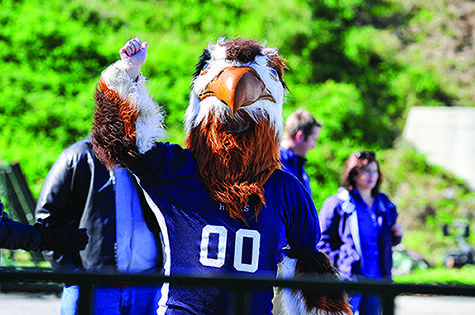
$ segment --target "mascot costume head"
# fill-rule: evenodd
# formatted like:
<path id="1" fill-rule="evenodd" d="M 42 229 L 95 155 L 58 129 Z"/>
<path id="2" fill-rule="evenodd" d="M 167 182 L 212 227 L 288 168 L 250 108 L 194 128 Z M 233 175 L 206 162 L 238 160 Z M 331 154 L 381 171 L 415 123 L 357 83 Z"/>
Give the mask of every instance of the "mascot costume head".
<path id="1" fill-rule="evenodd" d="M 185 113 L 185 125 L 186 133 L 185 146 L 192 152 L 202 179 L 212 197 L 223 205 L 231 217 L 245 221 L 240 211 L 249 204 L 253 205 L 257 216 L 260 208 L 265 203 L 263 185 L 276 168 L 280 168 L 279 155 L 279 140 L 283 127 L 282 108 L 286 90 L 286 85 L 283 79 L 284 61 L 278 54 L 276 49 L 263 47 L 257 41 L 240 39 L 232 40 L 219 39 L 217 44 L 208 46 L 204 51 L 196 67 L 191 87 L 190 103 Z M 126 166 L 151 147 L 154 140 L 162 138 L 164 133 L 161 128 L 163 117 L 154 106 L 153 100 L 144 98 L 140 99 L 141 91 L 123 90 L 118 82 L 135 78 L 145 80 L 132 65 L 122 64 L 130 74 L 130 78 L 123 78 L 123 71 L 106 70 L 101 79 L 95 98 L 100 107 L 96 108 L 92 141 L 96 155 L 110 167 L 116 164 Z M 123 134 L 119 139 L 114 136 L 118 133 Z M 141 106 L 130 106 L 130 102 Z M 110 90 L 109 86 L 119 86 Z M 147 45 L 140 42 L 136 45 Z M 118 132 L 111 132 L 112 128 Z"/>
<path id="2" fill-rule="evenodd" d="M 263 185 L 276 168 L 280 168 L 279 155 L 279 139 L 282 129 L 282 108 L 286 86 L 283 80 L 284 62 L 278 55 L 276 49 L 266 48 L 251 40 L 228 40 L 220 39 L 216 45 L 211 45 L 203 52 L 193 77 L 190 101 L 185 117 L 185 126 L 187 133 L 184 145 L 190 149 L 197 163 L 201 177 L 213 198 L 223 204 L 231 217 L 245 221 L 241 210 L 249 203 L 255 206 L 257 217 L 260 207 L 265 203 Z"/>
<path id="3" fill-rule="evenodd" d="M 286 65 L 275 48 L 266 47 L 253 40 L 237 39 L 219 39 L 216 44 L 209 44 L 202 54 L 196 66 L 191 85 L 190 102 L 185 114 L 185 127 L 186 131 L 185 146 L 191 152 L 200 177 L 213 200 L 219 203 L 231 218 L 248 224 L 241 211 L 247 207 L 255 211 L 254 216 L 258 218 L 260 209 L 265 205 L 264 185 L 276 169 L 280 168 L 279 153 L 279 141 L 283 127 L 282 109 L 287 89 L 283 76 Z M 143 91 L 145 78 L 140 74 L 140 68 L 145 60 L 147 44 L 137 38 L 130 41 L 121 51 L 122 60 L 103 72 L 95 97 L 97 105 L 93 124 L 92 141 L 96 155 L 110 167 L 119 164 L 126 167 L 140 159 L 140 155 L 151 148 L 155 140 L 162 139 L 164 135 L 162 114 L 147 91 Z M 329 314 L 351 314 L 344 293 L 328 296 L 323 292 L 302 292 L 300 298 L 305 302 L 302 311 L 323 311 Z M 329 274 L 336 278 L 336 271 L 324 254 L 318 253 L 307 260 L 299 260 L 292 274 L 296 277 L 302 273 Z"/>

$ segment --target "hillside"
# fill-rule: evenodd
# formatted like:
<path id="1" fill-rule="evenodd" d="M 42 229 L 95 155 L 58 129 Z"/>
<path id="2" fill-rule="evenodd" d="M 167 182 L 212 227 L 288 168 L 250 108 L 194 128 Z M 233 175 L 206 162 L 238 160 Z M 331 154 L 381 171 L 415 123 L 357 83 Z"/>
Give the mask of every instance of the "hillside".
<path id="1" fill-rule="evenodd" d="M 410 24 L 400 33 L 404 43 L 404 48 L 399 55 L 400 60 L 409 64 L 423 64 L 425 69 L 432 72 L 437 79 L 438 83 L 448 95 L 443 104 L 449 106 L 475 106 L 475 84 L 473 80 L 475 73 L 475 35 L 473 31 L 475 26 L 475 3 L 471 1 L 449 0 L 450 1 L 434 0 L 429 1 L 421 0 L 408 1 L 402 0 L 397 2 L 403 4 L 405 12 L 417 12 L 411 20 Z"/>
<path id="2" fill-rule="evenodd" d="M 186 0 L 182 1 L 86 0 L 74 1 L 0 0 L 0 78 L 4 85 L 0 92 L 0 160 L 19 161 L 34 195 L 38 195 L 49 168 L 64 148 L 88 134 L 94 105 L 93 96 L 95 85 L 103 69 L 118 58 L 118 50 L 128 38 L 139 36 L 150 43 L 148 61 L 142 70 L 149 79 L 151 92 L 165 109 L 170 141 L 183 143 L 182 119 L 188 98 L 190 80 L 198 57 L 208 42 L 221 36 L 255 38 L 279 49 L 280 54 L 288 60 L 289 71 L 284 76 L 290 90 L 284 116 L 302 106 L 314 113 L 324 126 L 317 148 L 309 155 L 308 171 L 312 178 L 315 203 L 318 209 L 325 198 L 336 191 L 345 160 L 351 152 L 363 148 L 374 149 L 382 160 L 386 179 L 384 188 L 399 206 L 402 222 L 407 231 L 406 245 L 430 255 L 442 250 L 448 240 L 442 238 L 439 226 L 466 212 L 475 212 L 475 196 L 460 181 L 444 170 L 428 165 L 425 159 L 399 140 L 408 110 L 411 106 L 475 106 L 475 68 L 474 43 L 475 3 L 471 1 L 413 0 L 351 0 L 329 1 L 302 0 L 260 1 L 231 0 L 215 1 Z M 425 245 L 433 240 L 435 249 Z"/>

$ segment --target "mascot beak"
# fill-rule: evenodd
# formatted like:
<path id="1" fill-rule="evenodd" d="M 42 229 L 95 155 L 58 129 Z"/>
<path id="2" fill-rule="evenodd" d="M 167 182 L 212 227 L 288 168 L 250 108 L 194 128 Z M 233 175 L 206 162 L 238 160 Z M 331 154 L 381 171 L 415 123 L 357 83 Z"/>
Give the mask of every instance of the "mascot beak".
<path id="1" fill-rule="evenodd" d="M 249 67 L 227 67 L 220 72 L 208 85 L 203 92 L 199 95 L 199 99 L 202 100 L 210 96 L 215 96 L 229 107 L 234 116 L 240 107 L 248 106 L 259 100 L 266 99 L 275 103 L 275 101 L 271 94 L 266 88 L 264 83 L 253 69 Z"/>

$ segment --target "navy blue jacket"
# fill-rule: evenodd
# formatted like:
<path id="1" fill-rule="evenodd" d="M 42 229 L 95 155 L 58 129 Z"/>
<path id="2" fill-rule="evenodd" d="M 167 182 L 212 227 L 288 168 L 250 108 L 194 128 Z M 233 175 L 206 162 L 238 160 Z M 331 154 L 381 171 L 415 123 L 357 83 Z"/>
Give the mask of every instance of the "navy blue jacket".
<path id="1" fill-rule="evenodd" d="M 319 250 L 327 254 L 335 265 L 346 279 L 355 279 L 360 273 L 362 255 L 358 229 L 358 225 L 356 211 L 354 204 L 352 203 L 353 195 L 341 187 L 338 193 L 326 199 L 319 213 L 319 217 L 322 231 L 322 236 L 318 245 Z M 381 269 L 385 278 L 391 278 L 392 258 L 392 247 L 401 242 L 401 237 L 394 237 L 391 231 L 391 227 L 396 223 L 397 214 L 396 207 L 388 198 L 385 194 L 380 193 L 380 197 L 381 203 L 378 207 L 379 226 L 380 232 L 379 244 L 380 260 Z"/>
<path id="2" fill-rule="evenodd" d="M 311 195 L 310 181 L 309 177 L 304 168 L 304 166 L 307 160 L 306 158 L 302 157 L 290 150 L 282 147 L 280 149 L 280 160 L 283 165 L 283 169 L 289 172 L 298 178 L 300 181 L 306 188 L 310 195 Z"/>
<path id="3" fill-rule="evenodd" d="M 40 249 L 41 237 L 39 230 L 34 226 L 20 223 L 14 221 L 9 218 L 7 214 L 4 210 L 3 204 L 0 200 L 0 248 L 13 249 L 36 250 Z"/>

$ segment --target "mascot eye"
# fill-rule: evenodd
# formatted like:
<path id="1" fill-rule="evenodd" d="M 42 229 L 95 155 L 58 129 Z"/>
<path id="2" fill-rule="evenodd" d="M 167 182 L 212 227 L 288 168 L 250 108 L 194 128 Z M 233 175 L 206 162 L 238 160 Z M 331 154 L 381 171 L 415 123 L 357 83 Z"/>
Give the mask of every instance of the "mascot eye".
<path id="1" fill-rule="evenodd" d="M 276 70 L 273 68 L 271 68 L 271 74 L 273 78 L 277 81 L 279 80 L 278 74 Z"/>
<path id="2" fill-rule="evenodd" d="M 203 75 L 207 73 L 208 71 L 208 69 L 209 63 L 206 63 L 202 69 L 200 73 L 200 75 Z"/>

